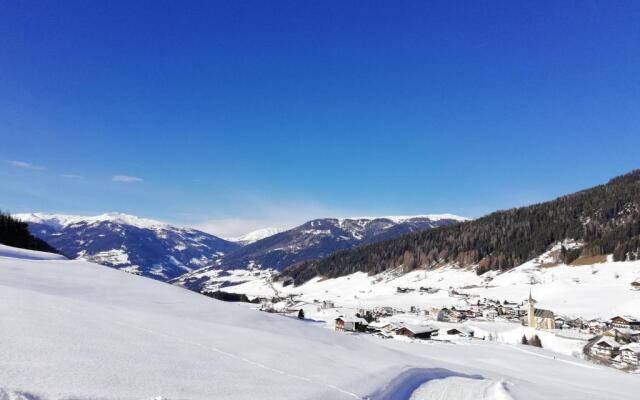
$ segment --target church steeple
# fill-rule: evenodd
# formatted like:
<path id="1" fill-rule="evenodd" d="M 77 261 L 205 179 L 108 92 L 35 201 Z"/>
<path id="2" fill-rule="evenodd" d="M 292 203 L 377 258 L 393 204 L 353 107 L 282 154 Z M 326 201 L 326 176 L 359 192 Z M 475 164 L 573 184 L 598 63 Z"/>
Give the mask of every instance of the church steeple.
<path id="1" fill-rule="evenodd" d="M 528 326 L 536 328 L 535 309 L 535 301 L 532 296 L 531 289 L 530 291 L 528 301 L 528 310 L 527 317 Z"/>
<path id="2" fill-rule="evenodd" d="M 536 301 L 532 298 L 532 294 L 530 289 L 529 296 L 528 300 L 529 304 L 532 304 Z"/>

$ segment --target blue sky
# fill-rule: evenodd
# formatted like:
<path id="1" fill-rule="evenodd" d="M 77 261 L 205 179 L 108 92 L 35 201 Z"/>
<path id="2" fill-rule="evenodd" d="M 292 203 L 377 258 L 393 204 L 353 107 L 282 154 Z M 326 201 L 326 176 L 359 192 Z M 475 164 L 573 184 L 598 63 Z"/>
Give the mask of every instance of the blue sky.
<path id="1" fill-rule="evenodd" d="M 640 166 L 640 2 L 568 2 L 237 1 L 164 2 L 12 1 L 0 5 L 0 208 L 13 212 L 40 211 L 90 214 L 119 211 L 208 229 L 221 235 L 233 235 L 264 226 L 289 226 L 317 216 L 396 215 L 448 212 L 476 218 L 490 211 L 542 201 L 602 182 Z"/>

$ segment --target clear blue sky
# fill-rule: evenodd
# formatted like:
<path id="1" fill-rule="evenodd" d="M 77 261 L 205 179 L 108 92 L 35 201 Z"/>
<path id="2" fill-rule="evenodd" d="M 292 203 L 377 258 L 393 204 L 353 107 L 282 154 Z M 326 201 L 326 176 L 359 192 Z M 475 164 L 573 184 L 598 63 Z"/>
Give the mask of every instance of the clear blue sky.
<path id="1" fill-rule="evenodd" d="M 119 211 L 190 225 L 204 226 L 226 236 L 266 225 L 289 225 L 312 217 L 450 212 L 474 218 L 492 210 L 537 202 L 606 181 L 610 177 L 640 167 L 640 1 L 560 2 L 292 1 L 152 1 L 4 1 L 0 8 L 0 208 L 13 212 L 44 211 L 88 214 Z"/>

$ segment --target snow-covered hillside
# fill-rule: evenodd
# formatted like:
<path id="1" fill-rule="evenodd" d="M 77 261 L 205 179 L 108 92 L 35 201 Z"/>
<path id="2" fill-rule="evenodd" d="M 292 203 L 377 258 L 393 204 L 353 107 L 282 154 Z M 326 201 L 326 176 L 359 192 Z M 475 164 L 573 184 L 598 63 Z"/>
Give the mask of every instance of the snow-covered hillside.
<path id="1" fill-rule="evenodd" d="M 61 255 L 52 253 L 38 251 L 28 250 L 25 249 L 12 247 L 0 244 L 0 257 L 3 257 L 19 259 L 42 260 L 66 260 L 67 258 Z"/>
<path id="2" fill-rule="evenodd" d="M 252 311 L 240 305 L 220 302 L 177 287 L 80 260 L 34 260 L 0 257 L 0 366 L 0 398 L 25 400 L 84 399 L 280 399 L 348 399 L 399 400 L 413 398 L 477 399 L 477 391 L 485 392 L 484 399 L 632 399 L 640 390 L 640 378 L 563 356 L 552 357 L 546 350 L 478 341 L 456 344 L 391 341 L 364 335 L 350 335 L 319 328 L 312 322 Z"/>
<path id="3" fill-rule="evenodd" d="M 36 213 L 16 214 L 15 217 L 28 223 L 32 234 L 44 240 L 67 256 L 91 261 L 119 269 L 161 280 L 168 280 L 195 269 L 210 265 L 223 255 L 241 246 L 200 231 L 178 227 L 157 221 L 120 213 L 111 213 L 94 216 L 82 216 Z"/>
<path id="4" fill-rule="evenodd" d="M 216 284 L 207 280 L 207 276 L 219 276 L 219 270 L 230 270 L 247 269 L 250 265 L 266 269 L 282 270 L 300 261 L 323 258 L 332 254 L 336 251 L 381 241 L 412 232 L 420 231 L 456 223 L 467 219 L 450 214 L 431 214 L 418 216 L 342 218 L 326 218 L 313 220 L 292 229 L 269 236 L 251 243 L 224 257 L 214 265 L 187 274 L 174 281 L 181 285 L 197 291 L 208 290 Z"/>
<path id="5" fill-rule="evenodd" d="M 605 262 L 587 265 L 569 266 L 562 264 L 550 267 L 548 263 L 549 254 L 556 250 L 555 247 L 547 253 L 518 267 L 503 273 L 491 271 L 479 276 L 472 268 L 465 269 L 447 267 L 431 270 L 417 270 L 404 274 L 399 271 L 389 271 L 372 277 L 360 272 L 334 279 L 316 278 L 298 287 L 284 286 L 279 282 L 256 278 L 240 285 L 225 287 L 225 291 L 243 293 L 252 296 L 273 296 L 275 289 L 281 295 L 300 294 L 302 300 L 311 302 L 315 299 L 333 301 L 341 306 L 354 307 L 366 307 L 389 306 L 407 310 L 412 306 L 422 307 L 467 306 L 467 301 L 449 294 L 449 288 L 470 295 L 469 301 L 487 298 L 520 302 L 527 298 L 529 291 L 533 293 L 541 308 L 551 309 L 557 314 L 573 317 L 596 318 L 607 319 L 619 314 L 629 314 L 640 318 L 640 291 L 632 290 L 631 283 L 640 278 L 640 261 L 622 262 Z M 439 289 L 434 293 L 419 292 L 420 287 Z M 397 287 L 416 289 L 407 293 L 397 293 Z"/>

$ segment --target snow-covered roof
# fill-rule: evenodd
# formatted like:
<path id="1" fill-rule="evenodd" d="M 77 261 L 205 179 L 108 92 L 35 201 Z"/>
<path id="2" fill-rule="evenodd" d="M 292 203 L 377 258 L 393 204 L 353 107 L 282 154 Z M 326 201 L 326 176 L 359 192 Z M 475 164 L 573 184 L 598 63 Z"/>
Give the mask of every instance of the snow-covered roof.
<path id="1" fill-rule="evenodd" d="M 631 316 L 627 315 L 620 315 L 612 318 L 612 320 L 617 319 L 617 318 L 622 319 L 629 323 L 635 322 L 639 322 L 637 319 Z"/>
<path id="2" fill-rule="evenodd" d="M 534 314 L 536 317 L 547 318 L 554 318 L 554 315 L 552 311 L 544 309 L 535 309 Z"/>
<path id="3" fill-rule="evenodd" d="M 415 334 L 434 332 L 439 330 L 439 329 L 429 325 L 414 325 L 406 324 L 399 328 L 398 329 L 404 328 L 410 331 Z"/>
<path id="4" fill-rule="evenodd" d="M 596 345 L 600 346 L 605 345 L 610 346 L 608 347 L 616 348 L 620 347 L 620 344 L 613 340 L 608 338 L 602 338 L 596 342 Z"/>
<path id="5" fill-rule="evenodd" d="M 471 328 L 464 326 L 462 327 L 456 327 L 447 329 L 446 332 L 448 333 L 454 330 L 458 331 L 461 333 L 468 335 L 472 335 L 474 332 Z"/>
<path id="6" fill-rule="evenodd" d="M 390 325 L 392 324 L 390 322 L 380 321 L 373 321 L 368 325 L 372 328 L 383 328 Z"/>
<path id="7" fill-rule="evenodd" d="M 640 343 L 631 343 L 620 347 L 620 349 L 621 351 L 626 350 L 631 351 L 635 353 L 640 354 Z"/>
<path id="8" fill-rule="evenodd" d="M 352 322 L 356 323 L 356 322 L 364 325 L 368 325 L 368 323 L 365 319 L 358 317 L 350 317 L 340 316 L 335 320 L 341 320 L 345 322 Z"/>

